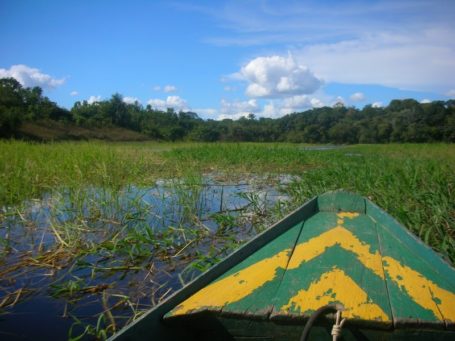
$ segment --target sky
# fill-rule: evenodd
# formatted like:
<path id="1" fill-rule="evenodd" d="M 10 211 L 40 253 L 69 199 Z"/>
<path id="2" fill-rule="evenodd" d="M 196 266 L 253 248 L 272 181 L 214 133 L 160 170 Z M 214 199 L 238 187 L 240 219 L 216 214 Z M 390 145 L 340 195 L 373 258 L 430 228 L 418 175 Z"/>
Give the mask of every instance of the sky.
<path id="1" fill-rule="evenodd" d="M 257 117 L 280 117 L 287 114 L 342 102 L 347 106 L 385 106 L 393 99 L 413 98 L 421 102 L 455 99 L 455 1 L 419 0 L 399 1 L 339 1 L 335 0 L 293 1 L 221 1 L 71 0 L 0 0 L 0 77 L 14 77 L 25 87 L 41 86 L 44 94 L 61 106 L 70 109 L 76 101 L 94 102 L 107 99 L 119 92 L 127 103 L 137 102 L 158 109 L 191 110 L 206 119 L 236 118 L 252 113 Z"/>

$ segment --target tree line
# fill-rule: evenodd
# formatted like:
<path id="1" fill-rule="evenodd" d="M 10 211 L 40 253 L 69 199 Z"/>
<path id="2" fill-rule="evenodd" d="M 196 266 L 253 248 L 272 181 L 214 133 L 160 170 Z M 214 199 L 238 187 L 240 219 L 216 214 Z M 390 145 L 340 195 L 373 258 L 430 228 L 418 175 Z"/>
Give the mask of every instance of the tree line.
<path id="1" fill-rule="evenodd" d="M 142 133 L 151 139 L 169 141 L 185 140 L 210 142 L 219 141 L 296 142 L 319 143 L 367 143 L 455 141 L 455 100 L 420 103 L 414 99 L 392 100 L 387 107 L 375 107 L 368 105 L 361 109 L 339 105 L 317 108 L 298 113 L 294 113 L 275 119 L 262 117 L 258 119 L 252 114 L 237 120 L 225 119 L 220 121 L 208 119 L 203 121 L 195 112 L 177 112 L 172 109 L 165 111 L 157 110 L 148 105 L 144 107 L 139 103 L 129 104 L 124 102 L 121 94 L 115 94 L 108 100 L 92 103 L 86 101 L 76 102 L 70 111 L 60 107 L 43 95 L 42 89 L 38 87 L 26 88 L 13 78 L 2 78 L 0 82 L 0 137 L 14 137 L 22 122 L 30 122 L 51 120 L 86 127 L 121 127 Z"/>

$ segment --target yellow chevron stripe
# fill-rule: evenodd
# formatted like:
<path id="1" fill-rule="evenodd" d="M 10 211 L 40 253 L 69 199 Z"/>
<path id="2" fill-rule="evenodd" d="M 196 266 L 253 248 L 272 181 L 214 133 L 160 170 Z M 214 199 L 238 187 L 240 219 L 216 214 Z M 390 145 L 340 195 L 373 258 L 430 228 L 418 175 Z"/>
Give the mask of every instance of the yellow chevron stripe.
<path id="1" fill-rule="evenodd" d="M 391 280 L 395 282 L 401 290 L 421 306 L 432 311 L 438 319 L 442 320 L 444 319 L 455 322 L 455 294 L 437 286 L 435 283 L 428 279 L 418 272 L 402 264 L 390 256 L 383 257 L 384 267 L 391 279 Z"/>
<path id="2" fill-rule="evenodd" d="M 172 316 L 185 314 L 191 311 L 203 308 L 220 308 L 227 304 L 236 302 L 251 294 L 256 289 L 268 282 L 274 280 L 276 272 L 279 268 L 285 268 L 289 258 L 290 249 L 286 249 L 269 258 L 260 261 L 227 277 L 213 283 L 202 289 L 186 300 L 174 309 L 171 314 Z"/>
<path id="3" fill-rule="evenodd" d="M 355 254 L 361 263 L 384 280 L 383 265 L 392 280 L 419 305 L 434 312 L 437 318 L 455 321 L 455 295 L 441 288 L 418 272 L 408 267 L 402 265 L 396 260 L 390 257 L 382 257 L 378 251 L 370 253 L 370 245 L 360 240 L 353 234 L 342 226 L 345 218 L 353 219 L 359 215 L 358 213 L 342 212 L 338 214 L 337 226 L 322 234 L 296 246 L 288 265 L 287 270 L 291 270 L 296 268 L 325 252 L 329 248 L 336 245 Z M 189 298 L 171 312 L 171 315 L 181 315 L 196 310 L 208 307 L 213 308 L 221 308 L 227 304 L 238 302 L 266 283 L 274 280 L 278 269 L 286 267 L 291 249 L 286 249 L 270 257 L 262 260 L 225 278 L 210 284 Z M 339 276 L 345 285 L 337 285 L 337 296 L 349 295 L 359 287 L 348 276 L 342 277 L 338 271 L 330 276 Z M 351 304 L 352 316 L 357 316 L 368 319 L 370 315 L 362 309 L 368 307 L 370 303 L 360 297 L 358 300 Z M 384 312 L 373 308 L 375 318 L 384 318 Z M 312 292 L 316 290 L 310 288 L 305 292 Z M 319 305 L 316 309 L 325 304 L 318 301 Z M 438 299 L 438 306 L 434 301 Z"/>
<path id="4" fill-rule="evenodd" d="M 377 251 L 374 253 L 370 252 L 370 245 L 362 241 L 349 231 L 342 226 L 344 222 L 344 217 L 348 217 L 352 219 L 358 216 L 358 213 L 343 212 L 337 214 L 339 218 L 337 226 L 322 234 L 296 246 L 295 250 L 288 266 L 288 270 L 298 268 L 302 263 L 307 262 L 325 252 L 327 248 L 337 245 L 348 251 L 353 252 L 364 266 L 373 271 L 373 272 L 384 280 L 384 275 L 380 253 Z"/>
<path id="5" fill-rule="evenodd" d="M 322 274 L 320 278 L 312 282 L 307 290 L 303 289 L 290 299 L 288 303 L 280 308 L 280 313 L 286 313 L 288 310 L 304 312 L 318 309 L 322 306 L 334 302 L 338 302 L 344 305 L 346 310 L 343 313 L 343 317 L 350 318 L 358 318 L 368 320 L 389 321 L 387 314 L 376 304 L 369 299 L 367 293 L 360 287 L 347 275 L 342 270 L 334 268 L 332 271 Z"/>

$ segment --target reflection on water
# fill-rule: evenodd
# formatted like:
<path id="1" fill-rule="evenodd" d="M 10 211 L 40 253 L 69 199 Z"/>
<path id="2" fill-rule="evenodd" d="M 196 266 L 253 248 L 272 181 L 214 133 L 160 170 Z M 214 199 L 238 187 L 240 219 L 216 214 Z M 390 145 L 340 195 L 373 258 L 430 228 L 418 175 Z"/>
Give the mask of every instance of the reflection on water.
<path id="1" fill-rule="evenodd" d="M 122 326 L 130 319 L 152 306 L 257 233 L 282 214 L 288 200 L 279 189 L 299 179 L 293 176 L 245 176 L 227 180 L 224 174 L 210 174 L 185 179 L 159 180 L 153 188 L 129 187 L 116 191 L 90 187 L 84 190 L 66 190 L 45 194 L 41 200 L 31 200 L 18 207 L 3 208 L 0 216 L 0 339 L 67 339 L 70 327 L 72 336 L 83 335 L 88 339 L 102 335 L 105 329 L 109 332 Z"/>

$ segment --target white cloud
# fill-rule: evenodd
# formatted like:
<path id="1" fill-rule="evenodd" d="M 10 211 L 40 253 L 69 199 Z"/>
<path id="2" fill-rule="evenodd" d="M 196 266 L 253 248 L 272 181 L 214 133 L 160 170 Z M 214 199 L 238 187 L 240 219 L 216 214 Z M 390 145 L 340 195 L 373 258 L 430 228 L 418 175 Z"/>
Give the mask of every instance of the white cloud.
<path id="1" fill-rule="evenodd" d="M 430 91 L 442 91 L 455 85 L 455 44 L 451 43 L 455 30 L 438 30 L 434 29 L 402 34 L 383 33 L 367 34 L 355 39 L 328 44 L 317 44 L 309 45 L 295 54 L 319 75 L 329 82 L 360 84 L 377 84 L 411 90 Z"/>
<path id="2" fill-rule="evenodd" d="M 125 96 L 126 97 L 122 97 L 124 98 L 122 99 L 124 103 L 129 104 L 135 104 L 136 102 L 141 103 L 139 99 L 135 97 Z"/>
<path id="3" fill-rule="evenodd" d="M 159 99 L 150 99 L 147 103 L 153 108 L 157 110 L 160 110 L 165 111 L 169 108 L 173 108 L 176 111 L 186 111 L 190 110 L 186 101 L 182 98 L 178 96 L 168 96 L 165 100 Z"/>
<path id="4" fill-rule="evenodd" d="M 429 99 L 423 99 L 419 102 L 423 104 L 430 103 L 431 103 L 431 100 Z"/>
<path id="5" fill-rule="evenodd" d="M 333 102 L 332 101 L 332 106 L 342 105 L 345 106 L 345 101 L 343 97 L 341 96 L 337 96 Z"/>
<path id="6" fill-rule="evenodd" d="M 77 96 L 79 95 L 78 91 L 72 91 L 70 94 L 70 96 L 74 96 L 72 97 Z"/>
<path id="7" fill-rule="evenodd" d="M 11 66 L 9 69 L 4 69 L 0 68 L 0 78 L 13 77 L 25 87 L 31 87 L 38 86 L 45 89 L 50 89 L 55 88 L 61 85 L 65 82 L 65 79 L 58 79 L 54 78 L 47 74 L 42 73 L 39 69 L 31 67 L 21 64 Z"/>
<path id="8" fill-rule="evenodd" d="M 166 85 L 163 87 L 163 91 L 167 93 L 174 92 L 178 89 L 175 86 L 171 85 Z"/>
<path id="9" fill-rule="evenodd" d="M 379 108 L 383 107 L 383 103 L 379 101 L 372 103 L 372 107 L 375 108 Z"/>
<path id="10" fill-rule="evenodd" d="M 102 98 L 101 96 L 90 96 L 88 100 L 87 99 L 88 104 L 92 104 L 98 102 L 99 102 L 103 99 Z"/>
<path id="11" fill-rule="evenodd" d="M 449 90 L 446 94 L 446 96 L 450 97 L 455 98 L 455 89 L 453 89 Z"/>
<path id="12" fill-rule="evenodd" d="M 228 119 L 236 120 L 242 117 L 246 117 L 250 114 L 249 113 L 239 112 L 240 113 L 230 114 L 220 114 L 217 118 L 217 120 L 221 120 Z"/>
<path id="13" fill-rule="evenodd" d="M 322 85 L 322 81 L 319 79 L 305 66 L 296 62 L 291 54 L 286 57 L 274 56 L 259 57 L 252 60 L 242 67 L 239 73 L 235 74 L 234 78 L 240 79 L 249 83 L 246 90 L 247 96 L 255 98 L 259 97 L 270 98 L 276 98 L 288 95 L 306 94 L 310 94 L 314 92 Z"/>
<path id="14" fill-rule="evenodd" d="M 314 108 L 318 108 L 324 106 L 323 100 L 317 98 L 306 95 L 297 95 L 280 100 L 272 100 L 267 103 L 264 107 L 261 113 L 261 116 L 273 118 L 279 117 L 296 112 L 302 112 Z"/>
<path id="15" fill-rule="evenodd" d="M 311 104 L 313 108 L 319 108 L 324 106 L 325 104 L 321 100 L 316 98 L 312 98 L 310 101 Z"/>
<path id="16" fill-rule="evenodd" d="M 393 1 L 292 1 L 283 6 L 281 1 L 230 1 L 218 6 L 199 5 L 191 10 L 213 17 L 223 30 L 207 34 L 205 41 L 220 45 L 254 46 L 263 45 L 263 50 L 285 46 L 292 49 L 295 59 L 328 82 L 356 84 L 375 84 L 402 89 L 438 92 L 444 95 L 448 89 L 455 89 L 455 27 L 454 23 L 455 1 L 419 1 L 411 0 Z M 267 92 L 262 88 L 253 88 L 259 94 Z M 449 97 L 455 97 L 452 92 Z"/>
<path id="17" fill-rule="evenodd" d="M 350 97 L 351 100 L 355 102 L 365 101 L 363 100 L 365 100 L 365 96 L 364 94 L 360 92 L 355 92 L 357 93 L 353 93 Z"/>
<path id="18" fill-rule="evenodd" d="M 252 99 L 245 101 L 229 101 L 222 99 L 221 102 L 220 114 L 218 119 L 230 118 L 235 119 L 245 116 L 247 116 L 251 113 L 258 113 L 261 109 L 256 99 Z"/>
<path id="19" fill-rule="evenodd" d="M 277 118 L 295 112 L 302 112 L 309 109 L 321 107 L 325 105 L 321 99 L 306 95 L 297 95 L 284 98 L 270 100 L 262 106 L 260 104 L 257 99 L 252 99 L 245 101 L 230 101 L 222 100 L 221 105 L 220 114 L 217 119 L 221 120 L 227 118 L 236 120 L 241 117 L 247 117 L 251 112 L 259 117 Z"/>
<path id="20" fill-rule="evenodd" d="M 156 91 L 160 91 L 161 90 L 161 86 L 157 85 L 153 87 L 153 90 Z"/>

